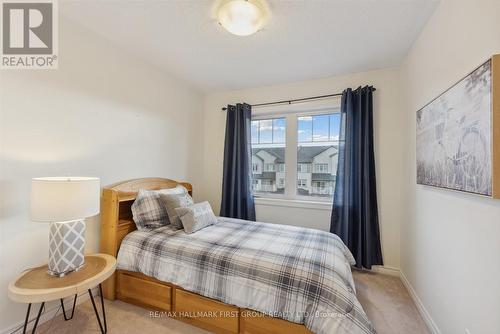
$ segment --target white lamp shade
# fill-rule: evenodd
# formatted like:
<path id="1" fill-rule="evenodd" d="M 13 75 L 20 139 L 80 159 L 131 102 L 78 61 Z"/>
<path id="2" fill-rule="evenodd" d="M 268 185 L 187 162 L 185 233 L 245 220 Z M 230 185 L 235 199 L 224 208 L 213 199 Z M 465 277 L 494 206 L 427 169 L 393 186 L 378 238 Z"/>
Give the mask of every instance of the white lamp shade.
<path id="1" fill-rule="evenodd" d="M 31 203 L 31 217 L 32 221 L 41 222 L 60 222 L 71 221 L 93 216 L 99 213 L 100 203 L 100 182 L 99 178 L 91 177 L 45 177 L 41 178 L 32 178 Z"/>

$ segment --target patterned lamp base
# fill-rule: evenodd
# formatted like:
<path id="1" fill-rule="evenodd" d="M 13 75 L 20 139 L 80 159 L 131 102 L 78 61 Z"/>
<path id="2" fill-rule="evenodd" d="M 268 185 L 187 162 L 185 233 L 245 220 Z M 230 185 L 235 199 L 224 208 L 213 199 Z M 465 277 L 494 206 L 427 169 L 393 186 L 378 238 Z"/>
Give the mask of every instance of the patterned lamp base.
<path id="1" fill-rule="evenodd" d="M 49 230 L 49 255 L 48 270 L 49 274 L 62 277 L 69 272 L 75 271 L 82 267 L 84 263 L 85 235 L 85 224 L 83 220 L 67 222 L 60 223 L 60 222 L 51 223 Z"/>

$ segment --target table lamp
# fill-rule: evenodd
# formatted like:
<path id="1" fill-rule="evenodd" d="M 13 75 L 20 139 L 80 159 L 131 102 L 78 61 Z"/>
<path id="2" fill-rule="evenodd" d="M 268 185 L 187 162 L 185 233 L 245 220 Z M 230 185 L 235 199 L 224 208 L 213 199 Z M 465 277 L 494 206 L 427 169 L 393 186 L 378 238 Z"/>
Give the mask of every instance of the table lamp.
<path id="1" fill-rule="evenodd" d="M 44 177 L 32 179 L 31 200 L 31 221 L 50 223 L 49 232 L 49 251 L 48 272 L 52 275 L 62 277 L 71 272 L 80 269 L 84 264 L 85 234 L 85 218 L 98 214 L 100 206 L 100 179 L 93 177 Z"/>

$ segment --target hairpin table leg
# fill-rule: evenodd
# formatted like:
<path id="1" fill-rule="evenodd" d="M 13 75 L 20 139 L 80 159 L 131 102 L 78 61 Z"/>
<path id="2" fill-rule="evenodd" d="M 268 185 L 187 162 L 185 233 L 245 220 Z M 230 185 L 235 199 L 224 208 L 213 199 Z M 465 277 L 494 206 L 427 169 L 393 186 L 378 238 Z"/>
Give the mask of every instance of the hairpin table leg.
<path id="1" fill-rule="evenodd" d="M 63 298 L 60 299 L 62 309 L 65 322 L 66 321 L 71 320 L 73 318 L 75 310 L 76 302 L 77 298 L 77 294 L 75 294 L 74 299 L 71 315 L 72 316 L 68 318 L 66 314 Z"/>
<path id="2" fill-rule="evenodd" d="M 101 284 L 99 284 L 99 290 L 101 301 L 101 305 L 103 317 L 104 327 L 102 325 L 101 321 L 92 293 L 91 289 L 88 290 L 91 300 L 96 316 L 102 334 L 108 333 L 107 332 L 107 326 L 105 310 L 103 297 L 102 288 Z"/>
<path id="3" fill-rule="evenodd" d="M 43 310 L 45 303 L 44 301 L 40 306 L 32 331 L 32 334 L 34 334 Z M 28 306 L 27 312 L 23 329 L 23 334 L 26 334 L 27 326 L 29 322 L 29 318 L 31 307 L 31 302 Z"/>

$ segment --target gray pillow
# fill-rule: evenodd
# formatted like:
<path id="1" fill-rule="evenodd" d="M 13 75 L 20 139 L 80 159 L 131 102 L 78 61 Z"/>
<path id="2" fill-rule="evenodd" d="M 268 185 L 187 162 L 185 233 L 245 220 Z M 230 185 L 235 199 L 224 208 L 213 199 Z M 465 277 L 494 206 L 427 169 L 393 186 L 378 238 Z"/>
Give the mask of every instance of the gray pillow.
<path id="1" fill-rule="evenodd" d="M 182 228 L 182 223 L 175 209 L 177 208 L 189 206 L 193 204 L 193 200 L 190 195 L 186 192 L 182 194 L 160 194 L 160 199 L 166 209 L 167 214 L 170 222 L 173 226 L 179 229 Z"/>
<path id="2" fill-rule="evenodd" d="M 160 194 L 180 194 L 187 193 L 187 191 L 184 187 L 179 185 L 175 188 L 156 190 L 151 190 L 139 189 L 136 199 L 131 207 L 133 218 L 138 230 L 150 230 L 170 224 L 167 211 L 160 199 Z"/>
<path id="3" fill-rule="evenodd" d="M 213 224 L 217 223 L 217 219 L 208 201 L 203 202 L 192 205 L 185 207 L 176 208 L 175 210 L 180 218 L 185 232 L 189 234 L 195 232 Z"/>

